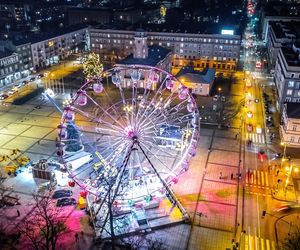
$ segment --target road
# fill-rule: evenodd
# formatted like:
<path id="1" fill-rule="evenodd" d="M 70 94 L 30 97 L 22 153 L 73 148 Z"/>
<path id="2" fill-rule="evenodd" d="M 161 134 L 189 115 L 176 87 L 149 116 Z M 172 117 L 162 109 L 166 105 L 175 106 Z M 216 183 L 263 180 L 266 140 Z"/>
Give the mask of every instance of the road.
<path id="1" fill-rule="evenodd" d="M 264 85 L 267 80 L 261 70 L 256 68 L 256 61 L 263 60 L 259 55 L 257 45 L 264 45 L 253 36 L 255 28 L 251 23 L 252 16 L 250 16 L 250 21 L 244 35 L 243 39 L 247 41 L 242 44 L 253 44 L 244 49 L 244 69 L 245 73 L 244 78 L 244 84 L 245 106 L 242 113 L 244 130 L 243 136 L 244 148 L 244 162 L 242 187 L 243 191 L 243 213 L 242 228 L 240 238 L 241 248 L 247 250 L 276 250 L 276 240 L 274 230 L 275 217 L 270 215 L 274 209 L 283 203 L 272 198 L 272 171 L 268 166 L 272 164 L 267 156 L 264 160 L 258 158 L 259 153 L 262 149 L 268 157 L 268 145 L 270 138 L 269 130 L 266 126 L 266 119 L 264 103 L 263 92 L 266 92 Z M 262 211 L 267 211 L 267 216 L 262 217 Z"/>

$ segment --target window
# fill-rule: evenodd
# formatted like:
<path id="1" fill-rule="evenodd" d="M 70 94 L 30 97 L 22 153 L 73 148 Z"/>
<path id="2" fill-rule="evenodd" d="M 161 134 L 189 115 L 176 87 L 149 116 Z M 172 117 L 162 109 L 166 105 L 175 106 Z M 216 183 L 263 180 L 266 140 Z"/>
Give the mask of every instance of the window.
<path id="1" fill-rule="evenodd" d="M 297 125 L 293 125 L 292 130 L 295 131 L 297 130 Z"/>
<path id="2" fill-rule="evenodd" d="M 290 142 L 294 142 L 295 138 L 296 137 L 292 136 L 290 138 Z"/>
<path id="3" fill-rule="evenodd" d="M 291 75 L 291 78 L 294 78 L 295 74 L 293 72 Z"/>
<path id="4" fill-rule="evenodd" d="M 289 81 L 288 83 L 288 87 L 291 88 L 295 87 L 294 86 L 294 81 Z"/>
<path id="5" fill-rule="evenodd" d="M 180 53 L 183 53 L 183 49 L 180 49 Z"/>
<path id="6" fill-rule="evenodd" d="M 287 95 L 292 95 L 293 94 L 293 90 L 288 89 L 287 91 Z"/>

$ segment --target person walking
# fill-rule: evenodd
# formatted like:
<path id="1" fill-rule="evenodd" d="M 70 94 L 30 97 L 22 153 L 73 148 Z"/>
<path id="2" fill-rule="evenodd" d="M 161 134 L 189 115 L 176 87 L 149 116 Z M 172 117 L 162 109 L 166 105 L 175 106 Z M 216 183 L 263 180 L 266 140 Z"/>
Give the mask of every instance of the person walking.
<path id="1" fill-rule="evenodd" d="M 222 172 L 220 172 L 219 175 L 219 179 L 223 178 L 222 177 Z"/>
<path id="2" fill-rule="evenodd" d="M 20 212 L 17 208 L 17 217 L 20 217 Z"/>
<path id="3" fill-rule="evenodd" d="M 75 239 L 77 243 L 78 241 L 78 233 L 76 232 L 75 235 Z"/>
<path id="4" fill-rule="evenodd" d="M 233 178 L 234 174 L 232 172 L 231 174 L 231 180 L 233 180 Z"/>

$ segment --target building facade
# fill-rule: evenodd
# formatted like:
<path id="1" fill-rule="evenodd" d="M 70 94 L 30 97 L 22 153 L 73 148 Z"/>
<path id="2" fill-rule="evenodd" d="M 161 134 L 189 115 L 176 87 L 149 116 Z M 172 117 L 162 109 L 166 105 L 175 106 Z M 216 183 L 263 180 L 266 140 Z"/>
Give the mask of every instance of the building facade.
<path id="1" fill-rule="evenodd" d="M 274 78 L 278 96 L 277 101 L 277 105 L 278 109 L 283 110 L 283 104 L 287 102 L 295 102 L 300 103 L 300 60 L 299 56 L 300 48 L 295 45 L 291 48 L 280 48 L 279 51 L 278 56 L 275 67 L 275 71 Z"/>
<path id="2" fill-rule="evenodd" d="M 67 32 L 63 34 L 46 38 L 41 38 L 36 41 L 31 43 L 31 50 L 33 61 L 32 59 L 34 69 L 38 69 L 55 64 L 71 55 L 71 54 L 79 52 L 81 50 L 88 50 L 89 44 L 89 39 L 88 28 L 84 28 L 70 32 Z"/>
<path id="3" fill-rule="evenodd" d="M 300 19 L 299 17 L 291 16 L 272 16 L 264 15 L 264 13 L 261 19 L 262 33 L 262 38 L 266 43 L 267 39 L 267 36 L 270 25 L 270 22 L 287 22 L 296 21 L 300 21 Z"/>
<path id="4" fill-rule="evenodd" d="M 181 82 L 191 90 L 193 94 L 198 95 L 205 96 L 209 96 L 211 92 L 214 83 L 216 70 L 213 68 L 207 68 L 202 71 L 199 71 L 195 70 L 191 67 L 183 67 L 176 76 L 179 81 Z"/>
<path id="5" fill-rule="evenodd" d="M 289 147 L 291 146 L 294 147 L 299 147 L 300 145 L 300 104 L 298 103 L 288 103 L 284 105 L 284 106 L 281 119 L 280 131 L 281 141 Z"/>
<path id="6" fill-rule="evenodd" d="M 1 46 L 0 49 L 0 87 L 13 83 L 15 80 L 20 78 L 19 67 L 19 65 L 18 60 L 19 62 L 18 54 L 12 51 L 10 51 Z"/>
<path id="7" fill-rule="evenodd" d="M 232 71 L 236 70 L 239 58 L 241 38 L 237 35 L 205 34 L 172 33 L 162 32 L 147 32 L 147 41 L 149 46 L 154 45 L 158 45 L 164 47 L 173 51 L 172 65 L 174 68 L 193 64 L 194 68 L 203 69 L 207 67 L 214 68 L 218 71 Z M 90 28 L 91 50 L 104 56 L 104 61 L 111 61 L 123 59 L 130 54 L 133 48 L 135 31 L 104 29 Z"/>
<path id="8" fill-rule="evenodd" d="M 298 42 L 300 39 L 300 19 L 298 23 L 293 21 L 289 22 L 270 22 L 268 31 L 266 44 L 267 50 L 269 70 L 274 71 L 274 69 L 278 54 L 280 48 L 283 47 L 292 47 L 293 43 Z"/>
<path id="9" fill-rule="evenodd" d="M 18 69 L 20 74 L 17 74 L 19 79 L 20 78 L 28 76 L 33 68 L 32 61 L 31 46 L 29 42 L 28 41 L 16 40 L 12 39 L 14 40 L 4 40 L 0 41 L 0 46 L 2 46 L 9 50 L 14 52 L 18 54 Z"/>
<path id="10" fill-rule="evenodd" d="M 142 30 L 138 30 L 134 36 L 132 54 L 131 54 L 117 64 L 117 66 L 132 65 L 145 65 L 155 67 L 163 70 L 169 72 L 171 71 L 171 67 L 172 51 L 163 47 L 156 45 L 148 46 L 146 32 Z M 144 75 L 142 75 L 137 87 L 140 88 L 149 88 L 149 82 L 141 79 L 147 79 L 152 70 L 146 70 L 143 73 L 139 72 Z M 131 71 L 126 72 L 126 75 L 121 75 L 122 79 L 123 79 L 122 84 L 123 87 L 128 88 L 132 87 L 132 83 L 130 76 L 133 70 L 129 70 Z M 153 90 L 158 86 L 154 83 L 150 85 Z M 160 79 L 162 76 L 160 74 Z"/>

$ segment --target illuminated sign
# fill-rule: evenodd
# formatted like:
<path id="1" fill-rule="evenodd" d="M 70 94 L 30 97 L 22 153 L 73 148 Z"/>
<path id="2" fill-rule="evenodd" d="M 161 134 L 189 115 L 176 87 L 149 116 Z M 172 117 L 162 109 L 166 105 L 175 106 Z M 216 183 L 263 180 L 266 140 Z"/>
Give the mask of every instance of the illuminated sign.
<path id="1" fill-rule="evenodd" d="M 54 41 L 49 41 L 48 44 L 49 48 L 50 47 L 54 46 Z"/>
<path id="2" fill-rule="evenodd" d="M 224 35 L 234 35 L 234 30 L 230 30 L 222 29 L 221 34 Z"/>

